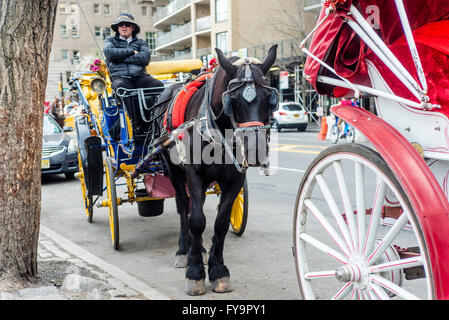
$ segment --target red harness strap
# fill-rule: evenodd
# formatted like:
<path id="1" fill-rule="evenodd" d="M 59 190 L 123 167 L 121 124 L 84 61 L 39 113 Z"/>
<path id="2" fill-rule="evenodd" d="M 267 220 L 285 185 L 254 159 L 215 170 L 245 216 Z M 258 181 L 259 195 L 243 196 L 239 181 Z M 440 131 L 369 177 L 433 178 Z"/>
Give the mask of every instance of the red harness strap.
<path id="1" fill-rule="evenodd" d="M 178 127 L 184 122 L 185 118 L 185 112 L 188 104 L 192 96 L 204 85 L 205 81 L 213 76 L 213 73 L 207 73 L 202 75 L 190 82 L 182 88 L 176 97 L 173 107 L 168 109 L 165 115 L 164 121 L 164 125 L 169 132 L 174 129 Z M 168 123 L 168 114 L 171 109 L 171 124 Z"/>

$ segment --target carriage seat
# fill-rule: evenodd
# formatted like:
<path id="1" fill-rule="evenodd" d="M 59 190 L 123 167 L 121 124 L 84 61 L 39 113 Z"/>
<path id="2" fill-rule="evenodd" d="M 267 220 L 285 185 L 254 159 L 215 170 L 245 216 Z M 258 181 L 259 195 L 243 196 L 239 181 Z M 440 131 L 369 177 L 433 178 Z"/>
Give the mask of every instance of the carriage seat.
<path id="1" fill-rule="evenodd" d="M 428 95 L 431 103 L 440 105 L 442 108 L 437 110 L 449 117 L 449 35 L 447 31 L 449 28 L 449 20 L 444 20 L 426 24 L 413 32 L 414 37 L 426 77 L 428 86 Z M 415 101 L 417 100 L 412 94 L 398 79 L 381 61 L 373 52 L 369 52 L 366 59 L 373 63 L 378 70 L 386 84 L 393 90 L 396 95 Z M 404 66 L 419 83 L 415 66 L 413 62 L 405 36 L 403 36 L 388 47 L 402 63 Z"/>
<path id="2" fill-rule="evenodd" d="M 212 77 L 214 73 L 206 73 L 198 76 L 198 77 L 181 88 L 179 90 L 176 97 L 173 101 L 169 106 L 165 114 L 164 121 L 164 126 L 169 132 L 175 129 L 181 125 L 185 120 L 185 114 L 186 108 L 189 102 L 192 97 L 206 82 L 206 80 Z"/>

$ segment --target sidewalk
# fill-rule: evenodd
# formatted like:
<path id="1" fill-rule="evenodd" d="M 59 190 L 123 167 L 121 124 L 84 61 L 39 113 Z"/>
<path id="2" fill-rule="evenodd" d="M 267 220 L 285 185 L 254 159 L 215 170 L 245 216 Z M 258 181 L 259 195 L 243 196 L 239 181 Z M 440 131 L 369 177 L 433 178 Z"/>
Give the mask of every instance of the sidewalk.
<path id="1" fill-rule="evenodd" d="M 169 299 L 160 293 L 123 271 L 94 256 L 80 247 L 47 228 L 41 226 L 38 248 L 38 281 L 30 287 L 18 290 L 0 292 L 0 300 L 138 300 Z"/>

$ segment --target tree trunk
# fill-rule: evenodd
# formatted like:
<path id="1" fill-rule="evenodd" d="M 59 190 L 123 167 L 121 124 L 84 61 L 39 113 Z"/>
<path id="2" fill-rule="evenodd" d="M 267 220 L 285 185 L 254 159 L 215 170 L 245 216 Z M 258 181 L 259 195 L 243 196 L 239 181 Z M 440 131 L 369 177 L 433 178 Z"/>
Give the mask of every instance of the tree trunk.
<path id="1" fill-rule="evenodd" d="M 43 112 L 47 79 L 49 58 L 52 42 L 57 0 L 0 0 L 0 143 L 1 147 L 0 158 L 0 279 L 21 280 L 32 280 L 37 273 L 37 251 L 39 230 L 41 199 L 41 178 L 40 165 L 42 141 Z"/>

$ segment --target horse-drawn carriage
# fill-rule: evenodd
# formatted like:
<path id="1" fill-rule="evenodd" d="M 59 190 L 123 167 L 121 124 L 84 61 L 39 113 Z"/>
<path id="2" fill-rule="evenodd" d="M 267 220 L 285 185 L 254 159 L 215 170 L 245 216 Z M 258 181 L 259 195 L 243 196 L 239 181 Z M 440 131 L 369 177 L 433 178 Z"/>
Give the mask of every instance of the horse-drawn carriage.
<path id="1" fill-rule="evenodd" d="M 234 57 L 226 58 L 221 50 L 216 49 L 219 66 L 214 73 L 199 74 L 193 81 L 168 85 L 164 90 L 147 88 L 132 90 L 117 89 L 115 93 L 111 92 L 110 80 L 91 73 L 76 74 L 73 81 L 79 92 L 81 103 L 87 112 L 75 119 L 78 140 L 80 171 L 78 175 L 81 181 L 84 205 L 88 220 L 92 220 L 94 204 L 108 208 L 112 239 L 115 249 L 119 247 L 118 220 L 118 206 L 127 202 L 143 203 L 138 213 L 145 215 L 157 215 L 163 212 L 161 197 L 157 197 L 152 193 L 157 189 L 159 195 L 175 195 L 177 211 L 180 221 L 179 247 L 175 259 L 175 267 L 186 267 L 186 294 L 197 295 L 206 293 L 204 264 L 206 263 L 211 289 L 217 292 L 231 292 L 229 269 L 224 265 L 223 252 L 225 239 L 231 224 L 235 234 L 242 234 L 245 228 L 248 208 L 247 203 L 246 171 L 250 167 L 260 167 L 266 175 L 269 168 L 269 146 L 271 113 L 278 108 L 278 91 L 267 84 L 265 77 L 276 59 L 277 46 L 272 46 L 263 62 L 256 59 Z M 205 262 L 202 238 L 206 223 L 203 207 L 207 193 L 220 193 L 211 247 Z M 117 197 L 116 180 L 122 177 L 126 180 L 126 198 Z M 134 102 L 134 110 L 140 110 L 140 130 L 135 125 L 136 119 L 130 119 L 128 109 Z M 145 188 L 137 189 L 143 177 Z M 106 199 L 97 201 L 106 189 Z M 119 128 L 120 134 L 116 134 L 114 128 Z"/>
<path id="2" fill-rule="evenodd" d="M 154 105 L 163 88 L 145 88 L 130 90 L 119 88 L 115 93 L 111 88 L 111 81 L 105 68 L 101 76 L 96 72 L 87 71 L 74 73 L 71 84 L 79 92 L 79 104 L 83 111 L 74 120 L 77 135 L 78 147 L 79 171 L 76 176 L 80 179 L 84 208 L 88 221 L 92 223 L 94 207 L 108 209 L 111 235 L 114 248 L 119 249 L 119 206 L 128 203 L 137 203 L 138 214 L 147 218 L 163 214 L 164 199 L 175 197 L 175 192 L 169 180 L 164 174 L 164 166 L 157 154 L 162 148 L 154 143 L 160 134 L 157 122 L 165 115 Z M 180 61 L 150 63 L 147 69 L 153 76 L 164 82 L 165 88 L 173 84 L 185 85 L 184 79 L 195 77 L 189 72 L 201 69 L 203 63 L 199 60 L 184 60 Z M 247 187 L 246 182 L 234 202 L 231 217 L 231 226 L 235 234 L 242 235 L 245 230 L 248 212 L 248 204 Z M 137 132 L 128 111 L 131 106 L 140 111 L 140 123 L 144 123 L 145 129 Z M 211 184 L 206 194 L 220 194 L 220 187 L 216 184 Z M 118 194 L 120 185 L 126 185 L 125 196 Z M 119 132 L 114 134 L 114 124 L 119 124 Z"/>
<path id="3" fill-rule="evenodd" d="M 305 75 L 319 93 L 335 97 L 373 97 L 376 104 L 376 113 L 342 104 L 331 107 L 332 112 L 357 129 L 368 139 L 369 143 L 334 146 L 322 152 L 310 165 L 301 181 L 296 202 L 294 222 L 294 249 L 298 280 L 303 297 L 307 299 L 389 299 L 395 297 L 406 299 L 449 299 L 449 273 L 446 264 L 449 258 L 449 206 L 448 202 L 449 150 L 449 85 L 449 38 L 447 34 L 449 23 L 449 8 L 446 1 L 382 0 L 326 0 L 324 4 L 308 50 L 305 44 L 309 37 L 304 40 L 302 49 L 308 56 L 305 68 Z"/>

